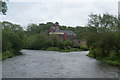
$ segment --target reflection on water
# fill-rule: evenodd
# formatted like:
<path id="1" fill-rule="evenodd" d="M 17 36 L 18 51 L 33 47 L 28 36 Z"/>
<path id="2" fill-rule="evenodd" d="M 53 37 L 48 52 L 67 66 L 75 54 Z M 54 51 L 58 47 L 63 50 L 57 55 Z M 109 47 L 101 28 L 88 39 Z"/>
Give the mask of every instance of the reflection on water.
<path id="1" fill-rule="evenodd" d="M 30 50 L 23 50 L 24 55 L 19 56 L 9 59 L 3 61 L 3 77 L 6 78 L 118 78 L 118 68 L 114 66 L 109 65 L 96 60 L 88 57 L 85 55 L 89 52 L 87 51 L 73 52 L 69 52 L 65 53 L 53 51 L 48 51 Z"/>

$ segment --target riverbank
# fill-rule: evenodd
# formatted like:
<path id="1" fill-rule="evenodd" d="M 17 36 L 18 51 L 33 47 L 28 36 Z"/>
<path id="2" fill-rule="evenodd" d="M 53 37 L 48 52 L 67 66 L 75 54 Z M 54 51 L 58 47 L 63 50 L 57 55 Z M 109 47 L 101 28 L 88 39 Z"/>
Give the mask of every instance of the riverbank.
<path id="1" fill-rule="evenodd" d="M 111 56 L 103 57 L 97 57 L 95 58 L 93 54 L 91 53 L 89 53 L 86 55 L 92 58 L 94 58 L 100 61 L 108 64 L 116 66 L 120 66 L 120 58 L 119 57 L 120 55 L 115 55 L 115 53 L 110 55 Z"/>
<path id="2" fill-rule="evenodd" d="M 2 67 L 3 72 L 2 77 L 5 78 L 44 78 L 42 77 L 47 78 L 82 78 L 118 78 L 118 69 L 117 67 L 102 63 L 102 62 L 92 59 L 85 55 L 89 54 L 88 53 L 88 51 L 83 51 L 71 53 L 67 52 L 68 53 L 59 52 L 59 53 L 56 51 L 52 51 L 34 50 L 23 50 L 21 51 L 25 54 L 21 56 L 17 56 L 13 58 L 5 60 L 2 63 L 3 69 Z"/>
<path id="3" fill-rule="evenodd" d="M 44 50 L 51 51 L 56 51 L 63 52 L 67 52 L 80 51 L 86 51 L 90 50 L 86 47 L 76 48 L 68 48 L 60 49 L 56 47 L 50 47 Z"/>
<path id="4" fill-rule="evenodd" d="M 0 61 L 10 58 L 13 58 L 11 57 L 22 55 L 22 53 L 21 52 L 17 52 L 17 54 L 13 53 L 9 51 L 7 51 L 3 53 L 0 53 Z"/>
<path id="5" fill-rule="evenodd" d="M 46 49 L 42 49 L 40 50 L 51 51 L 55 51 L 64 52 L 68 52 L 81 51 L 85 51 L 89 50 L 89 49 L 85 47 L 77 48 L 68 48 L 60 49 L 56 47 L 50 47 Z M 21 52 L 17 52 L 17 54 L 12 53 L 14 52 L 9 51 L 5 51 L 5 52 L 0 54 L 0 61 L 10 58 L 14 57 L 15 56 L 22 55 L 22 53 Z M 31 50 L 30 48 L 29 50 Z"/>

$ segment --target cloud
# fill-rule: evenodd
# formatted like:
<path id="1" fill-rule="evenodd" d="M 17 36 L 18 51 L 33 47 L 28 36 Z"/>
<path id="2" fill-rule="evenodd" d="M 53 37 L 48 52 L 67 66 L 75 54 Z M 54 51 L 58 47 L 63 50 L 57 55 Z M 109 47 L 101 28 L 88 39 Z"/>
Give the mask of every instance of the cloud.
<path id="1" fill-rule="evenodd" d="M 107 12 L 114 15 L 117 15 L 117 2 L 9 2 L 8 5 L 8 11 L 6 16 L 2 16 L 1 21 L 8 20 L 6 21 L 11 21 L 11 22 L 20 24 L 24 26 L 27 26 L 27 24 L 32 23 L 39 23 L 54 22 L 58 21 L 61 25 L 74 26 L 83 26 L 87 24 L 88 16 L 88 15 L 92 13 L 101 14 Z M 9 0 L 11 1 L 13 0 Z M 74 0 L 70 0 L 72 1 Z M 95 1 L 97 0 L 93 0 Z"/>
<path id="2" fill-rule="evenodd" d="M 10 2 L 118 2 L 120 0 L 10 0 Z"/>

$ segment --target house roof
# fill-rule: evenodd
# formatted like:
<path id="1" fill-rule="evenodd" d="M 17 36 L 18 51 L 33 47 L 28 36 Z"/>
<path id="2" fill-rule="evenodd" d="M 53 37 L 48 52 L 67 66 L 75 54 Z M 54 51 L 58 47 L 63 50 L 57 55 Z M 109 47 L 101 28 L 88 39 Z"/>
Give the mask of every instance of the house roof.
<path id="1" fill-rule="evenodd" d="M 73 31 L 63 30 L 59 30 L 56 32 L 63 32 L 67 34 L 68 35 L 72 35 L 76 36 L 76 35 Z"/>
<path id="2" fill-rule="evenodd" d="M 56 30 L 55 27 L 51 27 L 53 30 L 53 32 L 63 32 L 67 34 L 68 35 L 72 35 L 76 36 L 76 35 L 73 31 L 67 30 L 58 30 L 60 29 Z"/>

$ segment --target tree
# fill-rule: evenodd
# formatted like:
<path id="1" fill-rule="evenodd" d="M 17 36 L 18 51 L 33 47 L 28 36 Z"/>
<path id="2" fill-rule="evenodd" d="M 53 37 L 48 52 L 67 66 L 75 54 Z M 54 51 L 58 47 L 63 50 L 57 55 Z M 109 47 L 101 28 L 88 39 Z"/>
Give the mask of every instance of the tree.
<path id="1" fill-rule="evenodd" d="M 55 25 L 51 22 L 47 22 L 46 24 L 42 23 L 38 24 L 40 25 L 34 24 L 29 24 L 27 28 L 27 32 L 31 34 L 37 34 L 43 31 L 44 31 L 48 32 L 45 30 L 48 30 L 51 26 Z"/>
<path id="2" fill-rule="evenodd" d="M 40 27 L 36 24 L 29 24 L 27 28 L 27 31 L 31 34 L 41 33 L 40 32 L 40 28 L 39 30 Z"/>
<path id="3" fill-rule="evenodd" d="M 15 55 L 19 54 L 19 52 L 23 47 L 23 42 L 22 42 L 24 37 L 23 36 L 24 32 L 23 34 L 23 30 L 21 26 L 16 24 L 13 24 L 9 22 L 4 22 L 6 21 L 2 22 L 2 43 L 3 45 L 2 46 L 3 50 L 2 48 L 3 53 L 7 51 L 8 51 Z"/>
<path id="4" fill-rule="evenodd" d="M 72 47 L 73 43 L 71 40 L 68 40 L 64 41 L 65 48 L 66 47 L 70 47 L 68 46 Z"/>
<path id="5" fill-rule="evenodd" d="M 49 41 L 47 34 L 44 32 L 39 33 L 41 34 L 37 34 L 37 35 L 36 48 L 39 49 L 43 49 L 49 47 L 47 46 L 48 42 L 48 39 Z"/>
<path id="6" fill-rule="evenodd" d="M 51 35 L 50 36 L 50 46 L 55 47 L 61 47 L 62 43 L 62 41 L 57 35 L 53 34 Z"/>
<path id="7" fill-rule="evenodd" d="M 42 32 L 38 34 L 33 34 L 29 36 L 28 37 L 26 43 L 27 41 L 26 48 L 33 49 L 39 49 L 37 50 L 47 48 L 48 47 L 47 43 L 48 45 L 48 39 L 49 41 L 47 34 L 43 32 Z"/>
<path id="8" fill-rule="evenodd" d="M 7 3 L 4 1 L 0 1 L 0 12 L 1 12 L 4 14 L 2 15 L 6 15 L 7 9 Z"/>
<path id="9" fill-rule="evenodd" d="M 107 13 L 106 13 L 102 15 L 98 14 L 100 15 L 94 14 L 90 14 L 89 17 L 90 17 L 88 21 L 88 26 L 89 26 L 98 27 L 96 28 L 101 27 L 109 28 L 116 27 L 118 24 L 118 20 L 116 16 L 111 15 Z"/>
<path id="10" fill-rule="evenodd" d="M 30 49 L 36 49 L 36 44 L 37 38 L 35 34 L 29 36 L 28 37 L 27 35 L 25 48 Z"/>
<path id="11" fill-rule="evenodd" d="M 119 45 L 120 45 L 119 41 L 119 37 L 118 32 L 119 34 L 119 30 L 118 26 L 119 27 L 118 23 L 119 21 L 117 17 L 109 14 L 103 14 L 102 16 L 100 15 L 94 14 L 96 15 L 92 14 L 90 17 L 89 21 L 88 22 L 88 29 L 89 29 L 87 33 L 87 42 L 88 46 L 92 48 L 93 52 L 95 51 L 97 53 L 103 56 L 109 56 L 111 53 L 112 52 L 118 53 Z M 93 26 L 92 28 L 90 27 Z"/>

